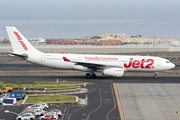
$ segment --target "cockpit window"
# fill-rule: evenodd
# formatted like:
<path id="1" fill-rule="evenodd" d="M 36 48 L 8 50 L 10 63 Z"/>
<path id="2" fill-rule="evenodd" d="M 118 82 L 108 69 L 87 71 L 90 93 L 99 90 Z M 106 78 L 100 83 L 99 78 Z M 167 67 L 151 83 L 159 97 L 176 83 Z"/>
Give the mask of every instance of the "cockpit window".
<path id="1" fill-rule="evenodd" d="M 170 61 L 166 61 L 166 63 L 172 63 Z"/>

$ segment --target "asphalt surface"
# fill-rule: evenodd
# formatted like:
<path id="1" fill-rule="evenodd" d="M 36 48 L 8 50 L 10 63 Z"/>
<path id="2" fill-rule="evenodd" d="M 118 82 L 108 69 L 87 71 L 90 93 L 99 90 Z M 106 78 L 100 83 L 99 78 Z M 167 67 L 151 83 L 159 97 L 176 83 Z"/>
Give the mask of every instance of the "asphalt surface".
<path id="1" fill-rule="evenodd" d="M 0 106 L 0 119 L 3 120 L 15 120 L 17 116 L 17 114 L 18 114 L 28 106 Z M 64 114 L 64 108 L 65 110 L 66 106 L 49 106 L 49 109 L 54 108 L 59 109 L 62 113 L 63 114 Z M 6 110 L 9 110 L 11 112 L 7 113 L 3 112 Z M 35 119 L 35 120 L 39 120 L 39 116 L 38 115 Z M 62 119 L 63 116 L 58 118 Z"/>
<path id="2" fill-rule="evenodd" d="M 63 113 L 63 117 L 62 115 L 61 120 L 108 120 L 111 118 L 115 118 L 118 120 L 120 120 L 120 117 L 117 104 L 115 97 L 114 88 L 113 90 L 113 85 L 111 82 L 101 81 L 93 81 L 85 79 L 83 80 L 89 83 L 86 87 L 88 90 L 88 92 L 87 93 L 79 94 L 73 94 L 80 98 L 84 98 L 84 100 L 87 96 L 88 102 L 87 106 L 58 106 L 60 107 L 55 106 L 52 108 L 57 108 L 61 110 Z M 10 81 L 53 81 L 57 78 L 55 77 L 34 77 L 36 76 L 28 77 L 16 77 L 12 76 L 10 77 L 0 76 L 0 80 L 12 82 Z M 9 119 L 13 119 L 17 116 L 15 114 L 9 113 L 4 114 L 4 110 L 9 110 L 16 113 L 20 113 L 26 106 L 12 106 L 14 107 L 9 106 L 5 106 L 2 108 L 1 106 L 0 109 L 2 109 L 0 112 L 0 119 L 5 119 L 5 120 Z M 74 78 L 66 79 L 62 78 L 64 79 L 59 78 L 59 81 L 64 80 L 77 80 Z"/>
<path id="3" fill-rule="evenodd" d="M 97 79 L 86 79 L 86 77 L 84 76 L 0 76 L 0 81 L 56 81 L 58 77 L 59 81 L 65 80 L 68 81 L 74 81 L 95 82 L 108 82 L 110 84 L 111 82 L 118 83 L 180 83 L 180 77 L 159 77 L 156 79 L 155 79 L 152 77 L 123 77 L 119 78 L 103 76 L 98 76 Z"/>
<path id="4" fill-rule="evenodd" d="M 85 87 L 89 90 L 88 91 L 87 93 L 79 94 L 74 94 L 81 98 L 86 98 L 87 96 L 88 102 L 87 106 L 51 106 L 51 108 L 57 108 L 62 111 L 63 115 L 60 119 L 63 120 L 108 120 L 113 119 L 120 120 L 120 117 L 115 97 L 114 90 L 112 84 L 112 82 L 117 83 L 180 83 L 180 81 L 179 77 L 159 77 L 158 79 L 154 79 L 150 77 L 124 77 L 120 78 L 102 77 L 97 77 L 100 79 L 88 79 L 88 80 L 82 76 L 74 76 L 76 77 L 68 76 L 70 77 L 64 76 L 59 77 L 57 76 L 53 76 L 49 77 L 39 76 L 38 77 L 34 76 L 28 77 L 30 76 L 0 76 L 0 80 L 12 82 L 10 81 L 55 81 L 58 77 L 60 82 L 62 80 L 73 81 L 84 81 L 90 83 Z M 5 109 L 16 113 L 20 113 L 26 106 L 0 106 L 0 119 L 8 120 L 15 119 L 16 115 L 12 113 L 4 113 Z M 38 120 L 38 117 L 35 119 Z"/>
<path id="5" fill-rule="evenodd" d="M 17 71 L 32 70 L 55 70 L 47 67 L 46 67 L 35 64 L 0 64 L 0 71 Z"/>
<path id="6" fill-rule="evenodd" d="M 159 77 L 156 79 L 151 78 L 153 77 L 125 77 L 119 78 L 103 76 L 98 76 L 97 79 L 86 79 L 84 75 L 82 76 L 0 76 L 0 81 L 10 81 L 8 82 L 15 81 L 56 81 L 57 78 L 59 78 L 59 81 L 82 81 L 90 83 L 85 87 L 89 90 L 88 91 L 87 93 L 79 94 L 74 94 L 81 98 L 86 98 L 87 96 L 88 101 L 88 105 L 86 106 L 51 106 L 51 107 L 60 109 L 64 115 L 59 119 L 64 120 L 109 120 L 113 119 L 120 120 L 120 117 L 114 92 L 113 85 L 112 83 L 180 83 L 180 77 Z M 51 70 L 51 68 L 49 68 L 33 64 L 0 64 L 0 71 L 11 71 L 38 70 L 45 70 L 43 69 Z M 4 110 L 9 110 L 13 112 L 18 113 L 22 111 L 26 106 L 0 106 L 0 119 L 2 120 L 2 119 L 6 120 L 15 119 L 16 115 L 12 113 L 4 113 Z M 179 69 L 180 65 L 177 65 L 175 69 Z M 35 119 L 38 120 L 38 118 Z"/>

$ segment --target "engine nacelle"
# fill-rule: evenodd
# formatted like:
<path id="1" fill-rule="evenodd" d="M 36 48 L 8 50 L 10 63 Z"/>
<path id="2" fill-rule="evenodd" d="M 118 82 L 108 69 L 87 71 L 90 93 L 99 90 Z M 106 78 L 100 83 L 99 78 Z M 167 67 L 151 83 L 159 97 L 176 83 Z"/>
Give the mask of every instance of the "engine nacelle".
<path id="1" fill-rule="evenodd" d="M 122 77 L 124 73 L 124 69 L 120 68 L 109 68 L 107 69 L 106 69 L 102 72 L 104 75 L 118 77 Z"/>

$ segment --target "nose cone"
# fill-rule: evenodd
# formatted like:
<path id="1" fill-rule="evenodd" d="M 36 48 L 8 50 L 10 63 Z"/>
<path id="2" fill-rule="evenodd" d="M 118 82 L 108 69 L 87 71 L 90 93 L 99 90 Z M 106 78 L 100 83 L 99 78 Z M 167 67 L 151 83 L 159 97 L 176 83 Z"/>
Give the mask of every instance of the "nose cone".
<path id="1" fill-rule="evenodd" d="M 175 67 L 175 64 L 172 63 L 171 67 L 172 66 L 171 70 L 172 69 Z"/>
<path id="2" fill-rule="evenodd" d="M 169 69 L 173 69 L 175 66 L 175 64 L 171 63 L 168 65 Z"/>

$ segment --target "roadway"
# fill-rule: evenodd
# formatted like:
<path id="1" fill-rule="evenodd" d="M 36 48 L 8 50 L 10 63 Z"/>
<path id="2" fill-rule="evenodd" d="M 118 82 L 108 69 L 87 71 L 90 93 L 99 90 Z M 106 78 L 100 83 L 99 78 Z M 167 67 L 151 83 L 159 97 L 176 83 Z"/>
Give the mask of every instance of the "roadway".
<path id="1" fill-rule="evenodd" d="M 34 64 L 0 64 L 0 71 L 17 71 L 32 70 L 53 70 L 53 69 L 46 67 Z"/>
<path id="2" fill-rule="evenodd" d="M 89 83 L 86 87 L 88 90 L 88 92 L 87 93 L 77 94 L 73 94 L 81 98 L 85 98 L 87 95 L 88 101 L 88 102 L 87 106 L 51 106 L 51 107 L 60 109 L 63 113 L 63 115 L 61 118 L 61 120 L 76 120 L 74 119 L 81 120 L 108 120 L 109 118 L 113 118 L 120 119 L 120 117 L 117 104 L 115 95 L 113 87 L 113 85 L 111 82 L 97 81 L 90 81 L 92 80 L 87 81 L 87 79 L 85 79 L 83 80 Z M 16 76 L 16 77 L 11 76 L 7 77 L 3 76 L 0 76 L 0 80 L 12 82 L 10 81 L 39 81 L 43 80 L 44 81 L 53 81 L 57 78 L 55 77 L 42 77 L 44 76 L 38 77 L 34 76 L 30 77 L 26 76 L 22 77 Z M 25 106 L 12 106 L 14 107 L 9 106 L 5 106 L 2 108 L 1 106 L 0 109 L 2 109 L 0 112 L 0 119 L 13 119 L 16 115 L 8 113 L 4 114 L 4 110 L 8 109 L 9 110 L 18 113 L 23 110 Z M 59 78 L 59 81 L 64 80 L 77 80 L 74 78 L 66 79 L 62 78 Z"/>
<path id="3" fill-rule="evenodd" d="M 98 76 L 97 79 L 86 79 L 85 76 L 0 76 L 0 81 L 56 81 L 57 78 L 59 78 L 59 81 L 63 80 L 70 81 L 80 81 L 89 82 L 105 82 L 112 83 L 110 82 L 119 83 L 180 83 L 180 77 L 159 77 L 156 79 L 155 79 L 151 77 L 133 77 L 123 77 L 119 78 L 103 76 Z"/>
<path id="4" fill-rule="evenodd" d="M 127 114 L 132 112 L 134 111 L 128 112 L 126 111 L 135 110 L 134 113 L 140 114 L 138 111 L 142 111 L 140 110 L 145 108 L 139 107 L 140 104 L 136 105 L 135 109 L 136 108 L 139 108 L 137 112 L 131 105 L 129 110 L 128 104 L 133 102 L 128 100 L 130 102 L 128 103 L 126 101 L 127 98 L 123 98 L 128 96 L 128 94 L 126 94 L 122 96 L 123 92 L 129 91 L 128 90 L 130 89 L 125 90 L 123 87 L 127 86 L 127 84 L 131 86 L 134 84 L 139 86 L 134 88 L 141 90 L 141 86 L 146 86 L 150 83 L 156 86 L 157 82 L 159 84 L 168 84 L 166 83 L 175 84 L 179 84 L 180 82 L 180 81 L 179 77 L 159 77 L 158 79 L 154 79 L 151 77 L 127 77 L 117 78 L 100 76 L 98 79 L 88 79 L 88 80 L 83 76 L 30 76 L 0 76 L 0 80 L 12 82 L 10 81 L 55 81 L 58 77 L 60 82 L 61 80 L 72 81 L 82 81 L 90 83 L 85 87 L 89 90 L 88 91 L 87 93 L 78 94 L 74 94 L 81 98 L 85 98 L 87 95 L 88 101 L 88 105 L 86 106 L 51 106 L 51 108 L 56 108 L 60 109 L 63 113 L 61 120 L 72 120 L 76 119 L 81 120 L 111 120 L 117 119 L 115 120 L 120 120 L 120 115 L 119 111 L 121 111 L 122 107 L 118 107 L 119 99 L 116 101 L 115 92 L 113 88 L 113 82 L 116 84 L 119 90 L 119 95 L 120 93 L 122 101 L 124 104 L 124 108 L 126 112 L 126 117 L 131 117 L 131 116 Z M 5 115 L 4 110 L 8 109 L 9 110 L 18 113 L 23 110 L 25 106 L 3 106 L 5 107 L 0 106 L 0 119 L 12 119 L 16 116 L 14 114 L 6 113 Z M 136 94 L 138 94 L 139 97 L 140 91 Z M 174 97 L 172 95 L 168 95 L 167 97 L 170 96 Z M 173 114 L 175 114 L 175 111 L 173 111 Z M 132 96 L 134 96 L 133 93 Z M 152 103 L 151 100 L 150 103 Z M 38 120 L 38 118 L 35 119 Z M 143 112 L 142 115 L 143 117 Z M 134 118 L 136 117 L 135 115 Z"/>
<path id="5" fill-rule="evenodd" d="M 0 81 L 10 81 L 8 82 L 15 81 L 56 81 L 57 78 L 59 78 L 59 81 L 65 80 L 68 81 L 82 81 L 90 83 L 85 87 L 89 90 L 88 91 L 87 93 L 77 94 L 73 94 L 81 98 L 85 98 L 87 95 L 88 99 L 88 105 L 86 106 L 51 106 L 51 108 L 56 108 L 60 109 L 63 113 L 61 120 L 72 120 L 76 119 L 81 120 L 120 120 L 120 115 L 119 111 L 121 111 L 122 107 L 118 107 L 119 99 L 116 102 L 115 92 L 113 87 L 113 83 L 115 83 L 120 92 L 118 94 L 122 95 L 122 93 L 127 91 L 124 91 L 125 88 L 122 89 L 122 87 L 127 86 L 126 84 L 130 85 L 133 89 L 137 88 L 141 89 L 141 86 L 147 86 L 150 84 L 149 83 L 154 85 L 159 84 L 170 84 L 179 84 L 180 82 L 180 81 L 179 77 L 159 77 L 156 79 L 151 78 L 153 77 L 127 77 L 117 78 L 104 76 L 100 76 L 99 75 L 97 79 L 86 79 L 84 75 L 80 76 L 0 76 Z M 54 69 L 44 67 L 42 66 L 31 64 L 0 64 L 0 71 L 9 71 L 9 70 L 13 71 L 36 70 L 41 70 L 43 69 L 52 70 Z M 18 113 L 23 110 L 25 106 L 3 106 L 5 107 L 0 106 L 0 119 L 14 119 L 15 115 L 13 114 L 8 113 L 4 114 L 4 110 L 8 109 L 9 110 Z M 124 104 L 124 108 L 126 112 L 134 108 L 128 109 L 128 102 L 126 105 L 125 102 L 127 96 L 122 96 L 122 100 Z M 140 111 L 143 109 L 142 106 L 138 106 L 141 104 L 137 104 L 135 108 L 139 108 L 138 111 Z M 139 86 L 134 88 L 132 85 L 135 83 Z M 137 115 L 142 114 L 142 119 L 144 114 L 144 113 L 137 112 Z M 131 118 L 131 116 L 127 114 L 132 112 L 133 111 L 126 113 L 126 117 L 130 116 Z M 140 90 L 137 94 L 138 97 L 140 93 Z M 174 69 L 178 69 L 179 65 Z M 133 93 L 132 94 L 132 96 L 136 96 Z M 152 101 L 148 102 L 152 104 Z M 134 105 L 133 101 L 129 101 L 132 102 Z M 135 98 L 132 99 L 136 99 L 136 97 Z M 168 95 L 171 96 L 173 95 Z"/>

